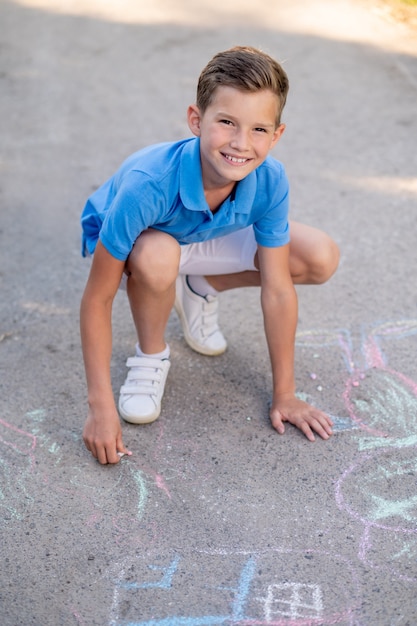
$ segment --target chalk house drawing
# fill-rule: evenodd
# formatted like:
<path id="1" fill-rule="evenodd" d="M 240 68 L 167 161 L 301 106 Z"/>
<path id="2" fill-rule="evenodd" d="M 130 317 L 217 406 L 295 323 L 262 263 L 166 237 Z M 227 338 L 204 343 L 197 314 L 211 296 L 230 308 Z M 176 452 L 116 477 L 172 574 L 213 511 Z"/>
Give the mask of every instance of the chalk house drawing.
<path id="1" fill-rule="evenodd" d="M 249 553 L 220 551 L 216 552 L 174 552 L 149 559 L 149 555 L 142 557 L 128 557 L 109 571 L 114 583 L 113 600 L 109 622 L 110 626 L 263 626 L 323 626 L 337 624 L 341 626 L 360 626 L 356 616 L 358 605 L 352 605 L 352 597 L 357 602 L 360 595 L 358 582 L 351 563 L 337 555 L 315 550 L 296 551 L 281 549 L 269 550 Z M 344 572 L 339 584 L 328 575 L 331 570 Z M 302 575 L 298 565 L 303 562 Z M 190 611 L 191 606 L 199 608 Z"/>

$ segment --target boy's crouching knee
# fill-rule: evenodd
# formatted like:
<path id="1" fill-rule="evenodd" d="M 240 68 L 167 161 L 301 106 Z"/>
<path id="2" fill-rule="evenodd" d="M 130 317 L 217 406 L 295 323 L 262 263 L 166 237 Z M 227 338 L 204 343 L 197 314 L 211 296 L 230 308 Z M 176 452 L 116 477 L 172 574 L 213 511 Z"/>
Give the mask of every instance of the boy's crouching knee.
<path id="1" fill-rule="evenodd" d="M 313 267 L 311 268 L 312 272 L 312 282 L 316 284 L 320 284 L 324 283 L 330 279 L 336 271 L 338 267 L 340 258 L 340 253 L 339 248 L 332 238 L 326 236 L 325 241 L 322 241 L 320 246 L 315 253 Z"/>
<path id="2" fill-rule="evenodd" d="M 180 257 L 180 247 L 178 243 L 172 236 L 157 230 L 149 229 L 141 234 L 137 240 L 130 254 L 126 264 L 126 270 L 128 274 L 132 279 L 150 286 L 155 286 L 162 291 L 170 286 L 176 279 L 178 272 Z"/>

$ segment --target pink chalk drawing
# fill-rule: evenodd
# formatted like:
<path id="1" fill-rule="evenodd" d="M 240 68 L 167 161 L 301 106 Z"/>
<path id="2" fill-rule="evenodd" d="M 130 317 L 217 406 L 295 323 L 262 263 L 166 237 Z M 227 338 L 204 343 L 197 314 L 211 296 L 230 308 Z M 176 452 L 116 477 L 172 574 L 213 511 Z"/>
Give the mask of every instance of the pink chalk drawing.
<path id="1" fill-rule="evenodd" d="M 374 440 L 369 443 L 369 447 L 393 445 L 397 447 L 401 445 L 411 445 L 417 442 L 417 383 L 402 373 L 390 368 L 381 347 L 381 340 L 388 341 L 408 337 L 417 333 L 417 321 L 413 320 L 408 322 L 404 321 L 396 324 L 382 324 L 374 327 L 368 335 L 364 338 L 362 348 L 365 363 L 363 371 L 364 380 L 359 387 L 353 388 L 353 384 L 357 377 L 358 371 L 347 381 L 346 389 L 344 395 L 345 404 L 352 419 L 357 422 L 360 427 L 375 437 L 381 437 L 387 440 L 378 442 Z"/>
<path id="2" fill-rule="evenodd" d="M 0 507 L 5 511 L 5 519 L 25 519 L 34 503 L 34 493 L 46 487 L 50 490 L 51 497 L 71 496 L 84 503 L 83 510 L 87 511 L 85 525 L 91 529 L 96 529 L 110 522 L 113 529 L 112 536 L 117 545 L 127 543 L 134 547 L 152 544 L 158 532 L 153 523 L 144 523 L 143 519 L 148 495 L 149 485 L 156 478 L 148 476 L 134 463 L 121 462 L 115 472 L 108 473 L 98 481 L 96 472 L 91 471 L 92 460 L 87 458 L 76 466 L 70 467 L 65 462 L 65 472 L 60 472 L 59 468 L 62 458 L 59 445 L 48 435 L 44 434 L 43 423 L 47 418 L 46 410 L 40 409 L 26 413 L 24 421 L 28 424 L 26 431 L 0 419 Z M 129 516 L 124 512 L 127 499 L 129 500 Z M 109 509 L 109 501 L 112 505 Z"/>
<path id="3" fill-rule="evenodd" d="M 412 446 L 397 448 L 391 446 L 387 449 L 381 449 L 368 454 L 362 454 L 360 459 L 345 471 L 336 485 L 336 501 L 340 509 L 344 511 L 363 525 L 364 529 L 358 551 L 358 556 L 360 560 L 375 569 L 385 569 L 398 578 L 410 582 L 417 582 L 417 492 L 416 488 L 417 466 L 417 447 Z"/>
<path id="4" fill-rule="evenodd" d="M 352 428 L 356 427 L 371 437 L 360 440 L 360 450 L 369 448 L 417 444 L 417 383 L 404 374 L 393 369 L 388 366 L 387 358 L 382 349 L 382 343 L 405 338 L 417 335 L 417 320 L 406 320 L 393 323 L 376 324 L 367 333 L 363 332 L 359 357 L 355 359 L 355 352 L 351 335 L 348 330 L 324 331 L 308 331 L 297 334 L 297 345 L 320 350 L 336 349 L 343 359 L 348 375 L 341 392 L 347 415 L 342 422 L 347 420 Z M 339 422 L 336 418 L 336 431 Z"/>
<path id="5" fill-rule="evenodd" d="M 343 393 L 343 399 L 351 424 L 357 427 L 359 451 L 363 453 L 353 465 L 344 471 L 336 486 L 336 502 L 341 509 L 363 525 L 363 532 L 358 550 L 358 558 L 372 568 L 386 570 L 400 579 L 410 582 L 417 581 L 417 383 L 403 373 L 389 367 L 387 357 L 382 348 L 383 344 L 412 337 L 417 334 L 417 320 L 406 320 L 401 322 L 376 324 L 362 337 L 360 365 L 355 364 L 351 339 L 348 331 L 338 331 L 334 333 L 305 333 L 298 339 L 301 345 L 312 345 L 316 347 L 339 346 L 349 374 Z"/>
<path id="6" fill-rule="evenodd" d="M 156 441 L 148 453 L 148 462 L 131 457 L 122 459 L 118 466 L 107 471 L 98 466 L 87 453 L 77 459 L 78 466 L 65 466 L 65 472 L 56 471 L 64 457 L 60 448 L 44 427 L 45 412 L 38 410 L 26 415 L 26 431 L 0 419 L 0 505 L 11 519 L 24 519 L 33 502 L 34 483 L 50 486 L 51 493 L 75 496 L 83 501 L 83 522 L 90 532 L 111 529 L 111 538 L 126 556 L 108 574 L 114 585 L 110 622 L 112 626 L 167 626 L 178 623 L 187 626 L 218 624 L 290 626 L 359 626 L 360 589 L 352 564 L 340 556 L 317 550 L 300 551 L 277 549 L 247 553 L 185 551 L 179 547 L 178 553 L 158 554 L 161 534 L 170 530 L 161 529 L 145 515 L 151 489 L 165 502 L 176 500 L 180 483 L 192 482 L 193 489 L 204 485 L 213 471 L 207 456 L 194 440 L 174 440 L 164 429 L 164 422 L 155 425 Z M 300 332 L 296 344 L 319 357 L 330 349 L 340 357 L 345 366 L 334 396 L 341 404 L 343 416 L 335 418 L 336 433 L 345 431 L 357 441 L 358 449 L 356 461 L 343 471 L 336 484 L 335 497 L 341 515 L 349 515 L 360 529 L 356 558 L 371 568 L 387 572 L 404 581 L 417 583 L 417 382 L 388 363 L 388 347 L 395 341 L 405 342 L 417 335 L 417 319 L 376 324 L 362 332 L 359 347 L 347 330 Z M 139 603 L 128 601 L 133 593 L 145 598 L 155 595 L 160 614 L 134 614 Z M 201 599 L 201 613 L 190 614 L 179 585 L 191 586 Z M 307 372 L 308 383 L 320 393 L 327 388 L 318 363 Z M 332 569 L 349 572 L 346 576 L 328 576 Z M 300 559 L 312 567 L 297 568 Z M 124 614 L 121 607 L 129 607 L 130 614 Z M 72 613 L 81 624 L 82 617 Z"/>
<path id="7" fill-rule="evenodd" d="M 119 548 L 126 547 L 132 549 L 152 546 L 161 533 L 154 521 L 145 521 L 145 513 L 150 491 L 156 488 L 165 500 L 171 500 L 170 484 L 179 481 L 192 480 L 197 482 L 207 480 L 208 472 L 196 443 L 185 440 L 172 440 L 166 436 L 162 424 L 156 426 L 157 435 L 154 448 L 151 452 L 152 462 L 147 464 L 141 458 L 125 457 L 112 471 L 104 472 L 87 452 L 71 467 L 65 459 L 65 472 L 59 472 L 60 464 L 64 465 L 62 452 L 59 445 L 50 434 L 45 434 L 49 429 L 45 427 L 48 417 L 45 410 L 39 409 L 27 413 L 24 417 L 25 429 L 17 427 L 3 420 L 0 421 L 0 507 L 6 510 L 6 517 L 23 519 L 34 501 L 33 494 L 38 488 L 47 486 L 52 494 L 64 494 L 83 503 L 82 511 L 86 511 L 85 523 L 91 532 L 106 528 L 111 524 L 113 539 Z M 74 440 L 73 432 L 67 434 Z"/>

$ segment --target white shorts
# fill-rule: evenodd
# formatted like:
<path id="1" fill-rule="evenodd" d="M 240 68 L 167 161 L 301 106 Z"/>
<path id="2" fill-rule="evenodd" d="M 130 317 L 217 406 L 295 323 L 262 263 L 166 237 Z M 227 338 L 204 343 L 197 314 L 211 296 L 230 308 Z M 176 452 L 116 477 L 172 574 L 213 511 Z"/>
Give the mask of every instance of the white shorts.
<path id="1" fill-rule="evenodd" d="M 227 235 L 203 242 L 181 245 L 181 253 L 179 273 L 182 274 L 204 276 L 238 273 L 247 270 L 258 271 L 254 263 L 257 246 L 252 226 L 250 226 Z M 120 286 L 121 290 L 126 290 L 127 275 L 123 274 Z"/>
<path id="2" fill-rule="evenodd" d="M 252 226 L 250 226 L 227 235 L 203 242 L 181 245 L 180 274 L 209 276 L 236 273 L 248 270 L 257 271 L 254 262 L 257 246 Z"/>

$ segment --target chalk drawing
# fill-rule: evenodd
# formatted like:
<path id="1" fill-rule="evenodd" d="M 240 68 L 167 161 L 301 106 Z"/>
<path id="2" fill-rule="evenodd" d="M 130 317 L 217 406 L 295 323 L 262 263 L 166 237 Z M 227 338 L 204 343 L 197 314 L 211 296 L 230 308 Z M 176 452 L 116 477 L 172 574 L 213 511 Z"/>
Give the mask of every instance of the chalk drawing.
<path id="1" fill-rule="evenodd" d="M 351 422 L 352 428 L 356 427 L 371 437 L 360 439 L 359 446 L 361 450 L 390 445 L 397 447 L 417 444 L 417 383 L 402 373 L 388 367 L 388 360 L 382 349 L 383 342 L 407 338 L 417 334 L 417 320 L 405 320 L 394 323 L 386 323 L 376 324 L 369 329 L 362 329 L 361 345 L 359 351 L 355 350 L 351 333 L 345 329 L 333 331 L 307 331 L 298 333 L 296 341 L 298 346 L 307 347 L 319 351 L 334 348 L 339 352 L 348 374 L 342 394 L 347 416 L 335 419 L 337 432 L 340 421 L 343 430 L 347 430 L 347 418 Z"/>
<path id="2" fill-rule="evenodd" d="M 133 582 L 120 582 L 120 588 L 129 589 L 149 589 L 153 588 L 168 589 L 172 586 L 172 580 L 173 576 L 177 570 L 178 565 L 180 561 L 180 556 L 175 556 L 167 567 L 153 564 L 148 565 L 148 570 L 162 573 L 160 580 L 141 582 L 143 583 Z"/>
<path id="3" fill-rule="evenodd" d="M 360 603 L 359 584 L 351 564 L 340 556 L 315 550 L 297 551 L 281 549 L 254 552 L 178 552 L 165 555 L 156 555 L 149 563 L 144 556 L 130 557 L 110 569 L 109 575 L 115 584 L 109 626 L 218 626 L 222 625 L 249 626 L 328 626 L 338 624 L 342 626 L 359 626 L 357 614 Z M 328 580 L 331 569 L 343 573 L 339 586 L 336 580 Z"/>
<path id="4" fill-rule="evenodd" d="M 364 526 L 358 549 L 358 558 L 369 566 L 387 571 L 399 578 L 411 582 L 417 581 L 417 496 L 416 487 L 417 465 L 417 383 L 403 373 L 390 368 L 383 346 L 394 340 L 402 340 L 417 334 L 417 320 L 406 320 L 395 323 L 382 323 L 363 330 L 359 352 L 355 351 L 351 335 L 346 329 L 333 332 L 309 332 L 299 335 L 297 341 L 299 345 L 317 350 L 337 347 L 348 373 L 342 395 L 348 418 L 360 434 L 358 441 L 359 451 L 363 452 L 355 463 L 344 471 L 336 486 L 336 500 L 339 507 Z M 348 431 L 348 423 L 345 417 L 344 424 Z"/>
<path id="5" fill-rule="evenodd" d="M 157 553 L 159 530 L 153 522 L 144 522 L 150 489 L 154 488 L 165 501 L 175 499 L 178 480 L 203 485 L 213 470 L 195 441 L 171 440 L 160 423 L 152 461 L 146 465 L 133 458 L 125 459 L 107 476 L 99 490 L 91 469 L 92 458 L 86 456 L 78 467 L 67 467 L 65 477 L 54 470 L 52 481 L 44 465 L 38 463 L 40 452 L 48 458 L 49 468 L 57 468 L 64 458 L 62 448 L 45 427 L 46 411 L 39 409 L 27 413 L 25 430 L 0 419 L 0 505 L 10 519 L 24 519 L 33 502 L 33 485 L 36 480 L 49 484 L 53 491 L 78 496 L 87 506 L 86 525 L 91 533 L 109 525 L 108 499 L 115 503 L 110 519 L 112 538 L 127 556 L 109 571 L 113 587 L 110 626 L 187 626 L 224 625 L 321 626 L 329 625 L 358 626 L 359 585 L 352 565 L 340 556 L 315 550 L 298 551 L 279 549 L 250 552 L 187 552 L 182 549 L 165 554 Z M 392 323 L 381 323 L 362 330 L 358 346 L 348 330 L 302 332 L 297 335 L 297 345 L 313 352 L 314 366 L 307 374 L 308 384 L 320 394 L 319 404 L 326 388 L 317 359 L 331 349 L 339 354 L 344 368 L 337 394 L 342 403 L 335 420 L 337 433 L 348 433 L 357 440 L 359 456 L 337 481 L 335 496 L 340 511 L 355 520 L 361 529 L 356 557 L 368 566 L 413 583 L 417 581 L 417 382 L 389 365 L 387 346 L 395 340 L 402 341 L 417 334 L 417 319 Z M 332 570 L 343 572 L 343 576 L 328 576 Z M 130 503 L 128 515 L 123 510 L 127 497 Z M 183 591 L 187 587 L 193 590 L 191 599 Z M 82 624 L 82 617 L 73 610 L 73 616 Z"/>
<path id="6" fill-rule="evenodd" d="M 364 455 L 343 473 L 336 486 L 336 499 L 338 506 L 362 524 L 364 528 L 358 551 L 358 557 L 369 566 L 380 569 L 386 569 L 398 578 L 410 581 L 417 581 L 417 492 L 416 488 L 417 466 L 417 447 L 403 447 L 399 449 L 390 448 Z"/>
<path id="7" fill-rule="evenodd" d="M 180 481 L 194 481 L 197 487 L 205 481 L 213 470 L 207 466 L 199 446 L 193 441 L 171 439 L 164 434 L 163 424 L 160 425 L 154 448 L 152 464 L 142 463 L 139 455 L 135 458 L 123 459 L 112 471 L 104 472 L 85 450 L 85 456 L 77 459 L 77 465 L 70 467 L 61 446 L 50 432 L 49 417 L 45 409 L 36 409 L 25 414 L 23 418 L 24 428 L 18 428 L 4 420 L 0 420 L 0 506 L 5 512 L 5 519 L 25 519 L 34 502 L 33 494 L 47 486 L 52 497 L 64 496 L 82 502 L 81 510 L 85 516 L 84 523 L 90 532 L 101 532 L 110 527 L 111 540 L 121 549 L 132 550 L 152 547 L 163 530 L 152 519 L 145 521 L 145 514 L 150 490 L 155 487 L 167 501 L 172 498 L 170 484 Z M 80 435 L 68 430 L 65 436 L 78 445 L 82 446 Z M 58 470 L 61 464 L 65 469 L 63 473 Z"/>
<path id="8" fill-rule="evenodd" d="M 321 588 L 318 584 L 283 583 L 268 585 L 267 595 L 264 601 L 264 614 L 266 623 L 271 623 L 276 617 L 290 617 L 292 620 L 305 617 L 306 613 L 311 619 L 322 620 L 323 608 L 323 600 Z"/>
<path id="9" fill-rule="evenodd" d="M 4 420 L 0 419 L 0 507 L 6 511 L 6 517 L 23 519 L 29 506 L 33 501 L 29 484 L 29 478 L 35 467 L 35 450 L 37 443 L 36 436 L 12 425 Z"/>
<path id="10" fill-rule="evenodd" d="M 5 512 L 5 519 L 24 519 L 34 503 L 33 493 L 48 486 L 51 494 L 63 494 L 74 497 L 83 502 L 83 510 L 87 511 L 85 523 L 90 529 L 99 529 L 102 522 L 108 523 L 109 501 L 113 504 L 112 510 L 118 512 L 110 517 L 113 529 L 112 536 L 118 546 L 127 543 L 134 548 L 144 544 L 151 546 L 158 532 L 153 523 L 145 524 L 143 520 L 149 489 L 149 483 L 155 481 L 154 477 L 149 477 L 134 463 L 120 463 L 116 471 L 106 474 L 105 480 L 101 477 L 98 488 L 96 472 L 91 472 L 91 465 L 95 462 L 86 454 L 86 459 L 73 468 L 65 464 L 65 474 L 56 469 L 63 460 L 61 447 L 49 434 L 45 434 L 45 422 L 48 418 L 46 411 L 42 409 L 27 412 L 24 418 L 26 430 L 18 428 L 0 418 L 0 506 Z M 129 515 L 124 512 L 126 499 L 129 499 Z"/>

